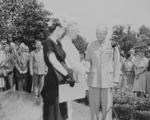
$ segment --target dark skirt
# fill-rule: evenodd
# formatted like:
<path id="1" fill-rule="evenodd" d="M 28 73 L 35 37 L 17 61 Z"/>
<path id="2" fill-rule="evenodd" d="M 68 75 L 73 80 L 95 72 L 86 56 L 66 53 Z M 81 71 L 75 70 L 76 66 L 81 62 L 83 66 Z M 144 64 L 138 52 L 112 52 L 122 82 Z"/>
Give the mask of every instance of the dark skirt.
<path id="1" fill-rule="evenodd" d="M 64 102 L 59 104 L 61 116 L 62 118 L 62 120 L 66 120 L 68 117 L 68 111 L 67 102 Z"/>
<path id="2" fill-rule="evenodd" d="M 42 120 L 61 120 L 61 116 L 59 108 L 59 98 L 57 97 L 53 102 L 53 104 L 49 104 L 51 103 L 49 102 L 48 101 L 43 99 L 44 100 L 43 111 L 43 117 L 44 119 Z"/>

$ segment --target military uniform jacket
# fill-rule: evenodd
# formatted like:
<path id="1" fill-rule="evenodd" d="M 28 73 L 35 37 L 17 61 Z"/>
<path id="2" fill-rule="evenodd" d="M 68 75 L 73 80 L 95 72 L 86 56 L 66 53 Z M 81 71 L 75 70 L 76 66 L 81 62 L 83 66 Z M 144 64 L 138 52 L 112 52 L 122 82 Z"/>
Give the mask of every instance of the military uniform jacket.
<path id="1" fill-rule="evenodd" d="M 100 45 L 101 44 L 97 41 L 94 41 L 88 46 L 86 56 L 86 60 L 92 61 L 91 62 L 91 71 L 88 76 L 87 82 L 89 86 L 93 87 L 102 88 L 108 88 L 113 87 L 114 83 L 114 75 L 115 77 L 114 70 L 114 50 L 111 46 L 110 42 L 105 42 L 104 44 Z"/>

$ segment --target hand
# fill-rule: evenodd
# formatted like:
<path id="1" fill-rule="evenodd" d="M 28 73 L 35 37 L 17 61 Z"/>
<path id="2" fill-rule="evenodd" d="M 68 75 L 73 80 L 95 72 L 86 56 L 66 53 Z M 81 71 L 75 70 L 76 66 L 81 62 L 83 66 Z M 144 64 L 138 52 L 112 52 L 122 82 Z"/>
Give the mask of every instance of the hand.
<path id="1" fill-rule="evenodd" d="M 25 71 L 20 70 L 20 74 L 24 74 L 28 71 L 25 70 Z"/>
<path id="2" fill-rule="evenodd" d="M 44 75 L 47 75 L 48 71 L 45 71 Z"/>
<path id="3" fill-rule="evenodd" d="M 23 71 L 22 70 L 18 71 L 21 73 L 19 74 L 23 74 Z"/>
<path id="4" fill-rule="evenodd" d="M 10 73 L 11 71 L 7 69 L 7 71 L 6 69 L 7 73 Z"/>
<path id="5" fill-rule="evenodd" d="M 70 86 L 73 87 L 74 87 L 75 83 L 75 80 L 73 79 L 71 79 L 66 82 L 69 83 Z"/>
<path id="6" fill-rule="evenodd" d="M 118 82 L 114 82 L 114 88 L 118 88 Z"/>
<path id="7" fill-rule="evenodd" d="M 23 70 L 23 74 L 27 73 L 26 69 L 24 72 Z"/>
<path id="8" fill-rule="evenodd" d="M 85 71 L 88 75 L 90 72 L 90 70 L 86 69 L 85 70 Z"/>
<path id="9" fill-rule="evenodd" d="M 33 76 L 33 72 L 30 72 L 30 75 Z"/>
<path id="10" fill-rule="evenodd" d="M 73 70 L 72 69 L 68 69 L 68 74 L 66 75 L 66 79 L 73 79 Z"/>

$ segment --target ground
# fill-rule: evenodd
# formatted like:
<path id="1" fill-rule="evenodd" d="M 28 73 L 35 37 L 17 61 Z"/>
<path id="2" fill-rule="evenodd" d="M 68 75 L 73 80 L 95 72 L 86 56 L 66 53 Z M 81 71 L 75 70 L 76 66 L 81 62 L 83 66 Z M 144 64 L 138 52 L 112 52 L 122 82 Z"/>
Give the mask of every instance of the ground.
<path id="1" fill-rule="evenodd" d="M 89 106 L 83 105 L 85 104 L 78 103 L 74 101 L 72 102 L 73 112 L 73 120 L 90 120 L 90 110 Z M 100 114 L 100 119 L 101 117 L 101 112 Z"/>

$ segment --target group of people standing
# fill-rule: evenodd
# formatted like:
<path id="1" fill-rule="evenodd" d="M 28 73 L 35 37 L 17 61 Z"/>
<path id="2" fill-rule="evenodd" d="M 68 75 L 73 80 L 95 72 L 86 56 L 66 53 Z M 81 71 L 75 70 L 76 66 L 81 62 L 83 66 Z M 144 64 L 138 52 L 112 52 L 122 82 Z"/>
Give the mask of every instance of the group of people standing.
<path id="1" fill-rule="evenodd" d="M 59 103 L 59 84 L 63 84 L 68 83 L 70 87 L 74 87 L 75 83 L 74 77 L 74 73 L 80 75 L 76 78 L 85 78 L 82 76 L 87 76 L 87 84 L 89 92 L 89 99 L 91 115 L 91 120 L 99 120 L 99 116 L 100 98 L 102 102 L 102 114 L 103 120 L 112 120 L 112 111 L 111 109 L 113 101 L 113 93 L 112 88 L 118 85 L 120 72 L 118 72 L 120 69 L 120 55 L 119 50 L 117 46 L 112 46 L 111 41 L 107 38 L 108 30 L 107 26 L 101 24 L 97 26 L 96 30 L 96 34 L 97 40 L 96 40 L 89 44 L 85 54 L 83 54 L 85 59 L 81 63 L 81 57 L 79 52 L 75 46 L 72 42 L 73 39 L 76 39 L 79 32 L 78 24 L 73 22 L 68 22 L 67 26 L 65 27 L 58 21 L 49 27 L 48 32 L 49 34 L 46 40 L 41 44 L 40 40 L 35 42 L 36 49 L 30 53 L 28 47 L 23 43 L 19 44 L 18 50 L 8 49 L 9 53 L 13 56 L 11 58 L 13 68 L 11 70 L 13 75 L 11 82 L 13 81 L 11 89 L 13 89 L 15 80 L 16 88 L 17 90 L 21 90 L 28 91 L 28 83 L 31 82 L 29 78 L 30 76 L 32 79 L 32 86 L 30 86 L 32 94 L 41 98 L 42 96 L 44 102 L 43 109 L 43 120 L 72 120 L 72 113 L 73 111 L 71 101 L 68 101 L 63 103 Z M 1 76 L 1 79 L 6 82 L 6 79 L 9 74 L 5 68 L 8 66 L 6 56 L 6 46 L 10 47 L 12 43 L 9 45 L 5 45 L 4 49 L 1 49 L 0 56 L 3 56 L 1 60 L 1 69 L 4 68 L 6 75 Z M 6 85 L 4 85 L 0 88 L 2 88 Z"/>
<path id="2" fill-rule="evenodd" d="M 122 64 L 121 68 L 122 76 L 121 74 L 120 84 L 120 88 L 127 88 L 137 93 L 150 93 L 150 82 L 149 75 L 150 77 L 149 70 L 149 60 L 147 56 L 146 58 L 146 51 L 144 47 L 143 48 L 139 48 L 131 49 L 127 55 L 126 53 L 126 56 L 122 54 L 121 57 Z"/>
<path id="3" fill-rule="evenodd" d="M 10 89 L 22 91 L 25 91 L 33 94 L 36 96 L 37 96 L 41 97 L 40 93 L 43 87 L 44 83 L 44 76 L 47 72 L 47 67 L 44 60 L 43 53 L 43 47 L 40 41 L 36 41 L 35 45 L 36 49 L 30 53 L 28 46 L 27 46 L 23 43 L 21 43 L 17 48 L 17 45 L 16 44 L 12 42 L 10 44 L 4 43 L 6 44 L 1 45 L 0 54 L 1 59 L 0 60 L 0 87 L 1 91 L 4 91 Z"/>

